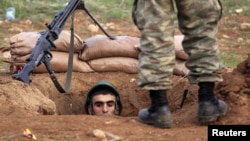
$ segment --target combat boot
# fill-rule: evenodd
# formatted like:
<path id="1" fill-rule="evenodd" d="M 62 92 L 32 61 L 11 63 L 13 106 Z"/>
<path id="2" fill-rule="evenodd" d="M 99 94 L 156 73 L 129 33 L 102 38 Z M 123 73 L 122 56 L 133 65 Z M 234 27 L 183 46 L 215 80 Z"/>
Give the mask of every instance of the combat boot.
<path id="1" fill-rule="evenodd" d="M 172 120 L 171 113 L 167 105 L 164 105 L 157 108 L 145 108 L 139 111 L 139 120 L 144 123 L 147 124 L 149 124 L 159 128 L 168 128 L 172 126 Z"/>
<path id="2" fill-rule="evenodd" d="M 203 101 L 199 102 L 198 113 L 198 119 L 201 124 L 205 124 L 216 120 L 220 117 L 225 115 L 227 111 L 227 105 L 224 101 L 215 99 L 212 101 Z"/>

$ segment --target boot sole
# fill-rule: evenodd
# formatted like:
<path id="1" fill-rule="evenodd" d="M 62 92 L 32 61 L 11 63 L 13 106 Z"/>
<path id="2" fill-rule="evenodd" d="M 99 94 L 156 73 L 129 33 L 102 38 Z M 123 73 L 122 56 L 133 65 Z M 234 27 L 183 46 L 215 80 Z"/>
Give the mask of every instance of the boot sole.
<path id="1" fill-rule="evenodd" d="M 172 127 L 172 120 L 167 122 L 162 123 L 153 121 L 144 121 L 140 119 L 139 120 L 140 122 L 150 125 L 152 125 L 159 128 L 168 128 Z"/>
<path id="2" fill-rule="evenodd" d="M 212 122 L 223 116 L 225 116 L 227 112 L 227 109 L 226 111 L 220 114 L 215 115 L 211 116 L 199 116 L 198 121 L 199 119 L 199 122 L 203 124 Z"/>

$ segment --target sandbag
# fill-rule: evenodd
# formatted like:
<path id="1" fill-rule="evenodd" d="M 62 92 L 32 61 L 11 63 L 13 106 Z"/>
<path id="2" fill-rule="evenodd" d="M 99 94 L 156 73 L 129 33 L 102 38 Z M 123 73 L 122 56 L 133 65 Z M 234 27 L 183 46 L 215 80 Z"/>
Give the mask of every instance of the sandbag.
<path id="1" fill-rule="evenodd" d="M 84 48 L 82 51 L 80 56 L 79 56 L 81 60 L 87 61 L 93 59 L 103 58 L 108 57 L 129 57 L 138 59 L 138 56 L 140 52 L 140 38 L 136 37 L 124 36 L 117 36 L 117 40 L 111 40 L 107 37 L 102 35 L 96 35 L 98 36 L 91 37 L 85 40 L 84 43 Z M 188 56 L 183 49 L 182 44 L 183 38 L 184 40 L 184 35 L 175 35 L 174 40 L 176 57 L 177 59 L 186 60 L 188 59 Z"/>
<path id="2" fill-rule="evenodd" d="M 16 34 L 9 38 L 11 39 L 9 39 L 10 45 L 10 49 L 12 56 L 13 54 L 20 55 L 26 55 L 31 53 L 35 45 L 37 40 L 40 36 L 40 33 L 36 32 L 22 32 L 17 34 Z"/>
<path id="3" fill-rule="evenodd" d="M 117 72 L 133 73 L 137 73 L 138 71 L 138 60 L 133 58 L 127 57 L 108 57 L 104 58 L 95 59 L 88 61 L 89 64 L 92 69 L 97 72 L 114 72 L 119 71 Z"/>
<path id="4" fill-rule="evenodd" d="M 138 73 L 138 63 L 139 63 L 137 59 L 126 57 L 106 57 L 108 58 L 103 58 L 95 59 L 88 61 L 89 64 L 92 69 L 97 72 L 114 72 L 116 71 L 128 73 Z M 187 76 L 187 75 L 189 72 L 185 65 L 185 61 L 178 59 L 177 59 L 174 67 L 173 74 L 179 76 Z"/>
<path id="5" fill-rule="evenodd" d="M 21 32 L 9 38 L 11 54 L 13 55 L 17 55 L 21 56 L 29 54 L 31 54 L 32 51 L 37 41 L 41 35 L 41 33 L 39 32 Z M 70 31 L 64 30 L 59 34 L 59 35 L 58 39 L 54 41 L 56 48 L 51 48 L 52 51 L 56 51 L 69 52 L 70 44 Z M 83 42 L 81 38 L 75 33 L 74 36 L 74 52 L 77 52 L 83 48 Z"/>
<path id="6" fill-rule="evenodd" d="M 11 62 L 11 56 L 10 52 L 9 47 L 0 47 L 0 53 L 1 51 L 0 55 L 1 53 L 0 59 L 1 61 L 9 63 Z"/>
<path id="7" fill-rule="evenodd" d="M 84 43 L 84 47 L 79 57 L 81 60 L 88 61 L 94 59 L 110 57 L 129 57 L 137 59 L 139 54 L 139 52 L 135 47 L 139 42 L 139 38 L 135 37 L 127 36 L 116 36 L 116 40 L 112 40 L 107 37 L 103 35 L 96 35 L 98 36 L 91 37 L 85 40 Z"/>
<path id="8" fill-rule="evenodd" d="M 51 65 L 54 71 L 58 73 L 63 72 L 67 72 L 68 66 L 68 60 L 69 54 L 65 52 L 53 51 L 51 51 L 52 56 L 53 56 L 51 61 L 50 62 Z M 12 55 L 10 60 L 10 56 L 6 54 L 10 51 L 7 51 L 5 56 L 3 56 L 0 58 L 1 60 L 10 64 L 10 71 L 11 73 L 15 73 L 21 69 L 26 64 L 26 60 L 30 55 L 30 54 L 23 56 Z M 87 62 L 82 61 L 78 59 L 79 55 L 78 53 L 74 53 L 73 62 L 73 72 L 83 72 L 81 73 L 90 72 L 94 72 L 94 70 L 89 66 Z M 35 68 L 33 72 L 36 73 L 46 73 L 48 72 L 44 64 L 41 64 L 41 65 Z M 13 59 L 14 58 L 16 59 Z"/>
<path id="9" fill-rule="evenodd" d="M 58 73 L 61 72 L 67 72 L 68 70 L 68 60 L 69 54 L 65 52 L 51 51 L 51 52 L 53 56 L 52 60 L 50 62 L 52 67 L 54 71 Z M 94 72 L 92 68 L 85 62 L 78 59 L 78 53 L 76 53 L 74 54 L 73 63 L 73 72 L 80 72 L 85 73 L 90 72 Z M 44 64 L 42 64 L 40 65 L 34 69 L 34 73 L 43 73 L 47 72 L 47 70 Z"/>
<path id="10" fill-rule="evenodd" d="M 1 47 L 0 50 L 2 54 L 0 57 L 0 60 L 4 62 L 8 63 L 12 66 L 11 67 L 17 66 L 16 65 L 20 66 L 24 66 L 26 62 L 26 60 L 29 56 L 30 54 L 22 56 L 15 55 L 11 55 L 10 50 L 10 48 L 8 47 Z"/>
<path id="11" fill-rule="evenodd" d="M 11 63 L 26 63 L 26 60 L 29 58 L 30 54 L 26 54 L 28 55 L 19 56 L 21 55 L 11 55 Z"/>

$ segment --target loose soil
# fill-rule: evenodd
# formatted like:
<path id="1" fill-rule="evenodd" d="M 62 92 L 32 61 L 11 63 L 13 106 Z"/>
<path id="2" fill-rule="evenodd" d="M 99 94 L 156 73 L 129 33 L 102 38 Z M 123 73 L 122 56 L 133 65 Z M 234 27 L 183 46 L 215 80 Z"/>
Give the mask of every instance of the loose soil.
<path id="1" fill-rule="evenodd" d="M 121 72 L 85 73 L 80 73 L 74 72 L 72 77 L 70 91 L 67 93 L 59 93 L 50 78 L 48 73 L 36 74 L 30 74 L 32 81 L 30 85 L 25 84 L 17 80 L 13 80 L 5 65 L 1 67 L 0 82 L 0 103 L 1 107 L 0 114 L 0 119 L 1 123 L 0 130 L 0 140 L 7 141 L 20 141 L 29 140 L 23 134 L 23 130 L 27 128 L 41 141 L 100 141 L 109 141 L 113 140 L 134 141 L 140 140 L 147 141 L 207 141 L 207 126 L 199 124 L 196 119 L 197 103 L 197 86 L 189 84 L 186 78 L 175 76 L 170 77 L 174 83 L 172 90 L 168 92 L 168 97 L 174 121 L 173 127 L 168 129 L 161 129 L 146 125 L 139 122 L 137 116 L 138 111 L 142 108 L 150 105 L 149 93 L 140 89 L 137 85 L 138 78 L 137 74 L 129 74 Z M 250 22 L 248 17 L 241 15 L 231 15 L 228 17 L 224 17 L 220 23 L 219 42 L 221 51 L 228 51 L 242 53 L 241 57 L 242 61 L 234 68 L 226 68 L 223 74 L 224 81 L 216 84 L 215 92 L 217 97 L 225 101 L 228 105 L 228 112 L 226 116 L 211 124 L 215 125 L 242 124 L 250 124 L 250 79 L 249 72 L 250 60 L 247 54 L 242 54 L 247 51 L 247 46 L 242 45 L 240 49 L 228 48 L 239 44 L 236 39 L 245 32 L 236 26 L 233 31 L 228 19 L 235 19 L 237 23 Z M 84 115 L 83 108 L 84 97 L 93 84 L 102 79 L 108 80 L 116 86 L 121 94 L 123 106 L 123 111 L 121 116 L 107 117 Z M 0 23 L 1 33 L 0 32 L 2 47 L 8 45 L 8 38 L 17 33 L 24 31 L 32 31 L 45 30 L 44 22 L 32 24 L 29 20 L 24 20 L 19 22 L 4 21 Z M 139 36 L 139 33 L 130 19 L 121 21 L 116 21 L 112 23 L 112 27 L 105 23 L 104 25 L 108 32 L 115 35 L 120 35 Z M 103 34 L 100 31 L 95 33 L 88 30 L 87 26 L 93 22 L 82 13 L 77 13 L 76 18 L 75 31 L 84 39 L 99 34 Z M 188 89 L 188 95 L 182 108 L 179 108 L 184 89 Z M 63 85 L 66 78 L 66 73 L 58 73 L 57 78 Z M 97 128 L 101 133 L 96 135 Z M 102 137 L 102 133 L 106 133 L 106 137 Z"/>

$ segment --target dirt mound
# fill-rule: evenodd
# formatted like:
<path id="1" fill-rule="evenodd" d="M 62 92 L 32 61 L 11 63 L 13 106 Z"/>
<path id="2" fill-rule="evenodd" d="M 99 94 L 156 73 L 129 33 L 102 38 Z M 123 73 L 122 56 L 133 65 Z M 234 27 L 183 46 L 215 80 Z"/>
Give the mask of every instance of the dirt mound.
<path id="1" fill-rule="evenodd" d="M 250 110 L 249 112 L 250 104 L 250 75 L 249 76 L 250 68 L 250 60 L 249 56 L 246 60 L 239 64 L 237 66 L 232 72 L 228 72 L 223 75 L 224 79 L 224 81 L 218 84 L 215 92 L 217 93 L 219 97 L 223 99 L 228 103 L 229 109 L 228 115 L 226 119 L 222 122 L 228 123 L 232 122 L 232 123 L 236 122 L 238 124 L 250 123 Z"/>

